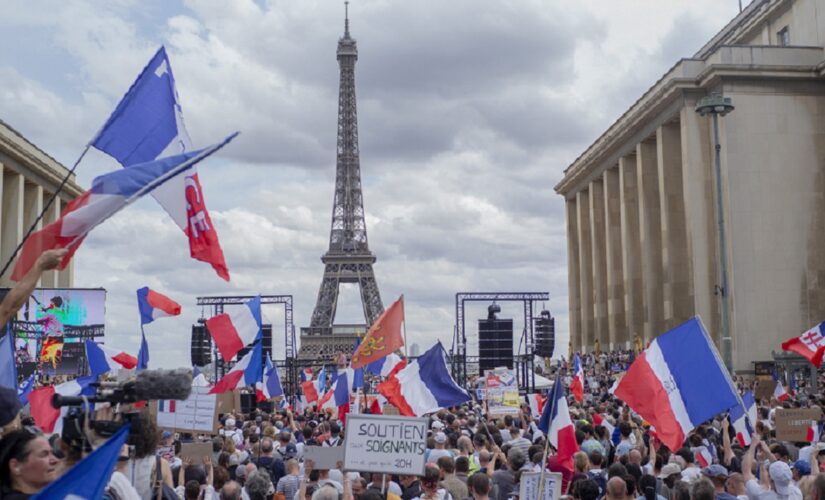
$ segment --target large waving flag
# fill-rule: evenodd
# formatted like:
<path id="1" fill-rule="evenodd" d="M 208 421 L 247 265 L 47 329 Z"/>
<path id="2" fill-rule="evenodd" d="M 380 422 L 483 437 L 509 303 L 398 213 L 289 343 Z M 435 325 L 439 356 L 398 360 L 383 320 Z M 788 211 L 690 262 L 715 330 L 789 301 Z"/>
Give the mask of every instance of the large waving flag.
<path id="1" fill-rule="evenodd" d="M 267 357 L 265 361 L 263 380 L 257 385 L 256 390 L 257 398 L 258 402 L 285 395 L 284 393 L 276 367 L 274 367 L 270 359 Z"/>
<path id="2" fill-rule="evenodd" d="M 626 403 L 654 427 L 660 440 L 672 450 L 679 449 L 690 431 L 701 423 L 739 403 L 738 394 L 716 350 L 699 319 L 695 318 L 654 339 L 649 346 L 633 363 L 614 391 L 614 395 Z"/>
<path id="3" fill-rule="evenodd" d="M 261 299 L 259 295 L 254 297 L 241 306 L 233 308 L 230 313 L 225 313 L 209 318 L 206 322 L 206 326 L 224 360 L 230 360 L 241 349 L 261 336 L 262 328 L 261 305 Z"/>
<path id="4" fill-rule="evenodd" d="M 403 295 L 387 309 L 386 309 L 370 328 L 356 351 L 352 355 L 351 364 L 352 368 L 360 368 L 392 353 L 404 345 L 404 341 L 401 329 L 401 325 L 404 319 Z"/>
<path id="5" fill-rule="evenodd" d="M 440 409 L 461 404 L 471 400 L 471 396 L 454 381 L 450 374 L 447 366 L 443 348 L 440 341 L 424 354 L 390 377 L 384 382 L 378 385 L 377 389 L 391 403 L 398 408 L 401 415 L 408 416 L 421 416 L 425 414 L 434 412 Z"/>
<path id="6" fill-rule="evenodd" d="M 550 393 L 547 398 L 545 405 L 538 424 L 538 428 L 547 435 L 549 442 L 556 450 L 559 462 L 568 469 L 573 470 L 572 456 L 579 450 L 575 435 L 575 428 L 570 418 L 569 409 L 565 395 L 563 385 L 557 375 Z"/>
<path id="7" fill-rule="evenodd" d="M 366 365 L 366 371 L 371 374 L 378 375 L 385 377 L 389 376 L 392 371 L 396 368 L 396 366 L 403 362 L 402 358 L 398 355 L 394 353 L 390 353 L 390 354 Z"/>
<path id="8" fill-rule="evenodd" d="M 153 322 L 157 318 L 163 317 L 178 316 L 181 312 L 181 305 L 168 297 L 152 290 L 147 287 L 144 287 L 137 290 L 137 299 L 141 322 L 141 344 L 138 357 L 137 371 L 148 369 L 149 355 L 148 345 L 143 327 L 146 324 Z"/>
<path id="9" fill-rule="evenodd" d="M 825 328 L 825 322 L 822 322 L 801 335 L 784 342 L 781 346 L 784 351 L 791 351 L 797 353 L 805 358 L 818 368 L 821 366 L 825 352 L 825 337 L 823 337 L 823 328 Z"/>
<path id="10" fill-rule="evenodd" d="M 753 393 L 749 391 L 742 395 L 742 401 L 744 407 L 740 404 L 734 405 L 730 410 L 729 417 L 734 429 L 736 438 L 741 447 L 745 448 L 751 444 L 753 431 L 753 427 L 756 421 L 756 406 Z"/>
<path id="11" fill-rule="evenodd" d="M 201 150 L 173 156 L 98 176 L 92 182 L 91 189 L 70 202 L 59 219 L 31 235 L 25 242 L 11 278 L 17 282 L 29 271 L 43 251 L 51 249 L 68 248 L 68 252 L 59 266 L 58 270 L 63 270 L 88 233 L 94 228 L 141 197 L 184 172 L 221 148 L 234 138 L 237 134 L 233 134 L 220 143 Z"/>
<path id="12" fill-rule="evenodd" d="M 570 390 L 577 402 L 581 403 L 584 395 L 584 375 L 579 356 L 576 354 L 574 361 L 574 376 L 570 386 Z"/>
<path id="13" fill-rule="evenodd" d="M 86 355 L 91 374 L 97 376 L 122 368 L 129 369 L 135 368 L 138 362 L 137 358 L 127 353 L 106 346 L 87 339 L 85 342 Z"/>
<path id="14" fill-rule="evenodd" d="M 143 70 L 116 108 L 96 137 L 92 140 L 91 145 L 113 157 L 126 168 L 153 160 L 162 155 L 177 154 L 191 150 L 191 142 L 184 124 L 182 111 L 178 98 L 171 66 L 164 47 L 161 47 Z M 221 278 L 229 281 L 229 276 L 217 235 L 208 212 L 196 169 L 193 164 L 182 176 L 161 187 L 153 195 L 189 239 L 191 257 L 210 264 Z"/>
<path id="15" fill-rule="evenodd" d="M 8 333 L 0 339 L 0 385 L 12 389 L 18 387 L 17 378 L 14 335 Z"/>
<path id="16" fill-rule="evenodd" d="M 38 493 L 31 499 L 95 499 L 102 498 L 110 478 L 114 471 L 121 449 L 129 435 L 130 425 L 126 423 L 104 443 L 75 465 L 56 480 Z"/>
<path id="17" fill-rule="evenodd" d="M 209 392 L 211 394 L 217 394 L 244 387 L 245 386 L 256 387 L 256 384 L 262 380 L 262 372 L 263 368 L 262 357 L 262 342 L 260 338 L 255 342 L 254 347 L 236 363 L 234 367 L 222 378 L 221 378 Z"/>

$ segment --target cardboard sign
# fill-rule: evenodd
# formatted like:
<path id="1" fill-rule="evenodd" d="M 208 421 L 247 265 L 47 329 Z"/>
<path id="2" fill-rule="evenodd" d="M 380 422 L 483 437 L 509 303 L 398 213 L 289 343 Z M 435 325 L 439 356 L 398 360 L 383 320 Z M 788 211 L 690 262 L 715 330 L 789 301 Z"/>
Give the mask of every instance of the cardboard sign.
<path id="1" fill-rule="evenodd" d="M 541 472 L 526 472 L 521 475 L 519 494 L 519 499 L 539 499 L 539 487 Z M 561 491 L 562 477 L 560 473 L 555 473 L 545 472 L 544 476 L 545 484 L 542 493 L 541 500 L 558 500 L 561 496 Z"/>
<path id="2" fill-rule="evenodd" d="M 771 398 L 777 385 L 776 381 L 771 378 L 769 379 L 759 379 L 757 385 L 754 391 L 754 395 L 756 400 L 769 399 Z"/>
<path id="3" fill-rule="evenodd" d="M 344 447 L 344 463 L 346 471 L 376 472 L 392 474 L 423 475 L 424 471 L 428 420 L 424 418 L 370 415 L 348 415 Z"/>
<path id="4" fill-rule="evenodd" d="M 802 442 L 807 442 L 808 429 L 816 422 L 820 420 L 822 413 L 820 409 L 777 409 L 775 414 L 776 434 L 776 439 L 781 441 Z"/>
<path id="5" fill-rule="evenodd" d="M 218 408 L 216 394 L 208 394 L 210 387 L 193 387 L 190 396 L 185 400 L 160 400 L 151 402 L 152 410 L 156 415 L 156 419 L 158 426 L 165 429 L 185 432 L 216 433 L 219 422 L 217 418 Z"/>
<path id="6" fill-rule="evenodd" d="M 203 456 L 212 456 L 212 442 L 203 442 L 197 443 L 194 442 L 190 443 L 181 443 L 180 459 L 190 458 L 193 464 L 199 465 L 203 463 Z"/>
<path id="7" fill-rule="evenodd" d="M 241 410 L 240 396 L 240 392 L 236 390 L 225 392 L 217 395 L 218 401 L 218 413 L 233 413 Z"/>
<path id="8" fill-rule="evenodd" d="M 344 460 L 344 449 L 340 446 L 331 447 L 313 446 L 304 446 L 304 462 L 311 459 L 314 463 L 312 467 L 316 470 L 333 469 L 338 469 L 338 462 Z"/>

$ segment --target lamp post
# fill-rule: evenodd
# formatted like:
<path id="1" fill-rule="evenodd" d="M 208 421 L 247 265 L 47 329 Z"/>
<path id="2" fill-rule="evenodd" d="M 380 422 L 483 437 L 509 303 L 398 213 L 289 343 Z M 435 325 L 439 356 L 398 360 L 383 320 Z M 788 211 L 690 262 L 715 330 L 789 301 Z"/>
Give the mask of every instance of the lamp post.
<path id="1" fill-rule="evenodd" d="M 727 258 L 725 225 L 722 189 L 721 168 L 718 117 L 723 116 L 734 110 L 731 99 L 717 94 L 711 94 L 700 99 L 694 110 L 702 116 L 712 115 L 715 157 L 715 169 L 718 237 L 719 243 L 719 261 L 720 283 L 716 288 L 721 300 L 722 332 L 722 350 L 723 360 L 728 370 L 732 372 L 733 368 L 732 357 L 732 343 L 729 319 L 729 293 L 727 277 Z"/>

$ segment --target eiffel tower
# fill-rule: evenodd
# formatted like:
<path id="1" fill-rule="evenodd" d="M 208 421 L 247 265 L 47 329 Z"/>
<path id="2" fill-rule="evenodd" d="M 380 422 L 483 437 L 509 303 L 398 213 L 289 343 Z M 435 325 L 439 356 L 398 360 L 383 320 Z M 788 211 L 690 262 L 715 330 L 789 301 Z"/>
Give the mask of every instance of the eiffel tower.
<path id="1" fill-rule="evenodd" d="M 357 334 L 362 334 L 384 311 L 373 269 L 376 257 L 369 249 L 364 214 L 359 154 L 354 70 L 357 59 L 357 46 L 349 31 L 348 11 L 345 10 L 345 27 L 344 36 L 338 40 L 337 57 L 340 73 L 337 142 L 336 175 L 329 248 L 321 259 L 325 268 L 309 328 L 301 328 L 301 349 L 298 358 L 319 360 L 330 359 L 338 352 L 351 353 Z M 333 328 L 337 305 L 340 283 L 358 283 L 366 325 L 337 325 Z"/>

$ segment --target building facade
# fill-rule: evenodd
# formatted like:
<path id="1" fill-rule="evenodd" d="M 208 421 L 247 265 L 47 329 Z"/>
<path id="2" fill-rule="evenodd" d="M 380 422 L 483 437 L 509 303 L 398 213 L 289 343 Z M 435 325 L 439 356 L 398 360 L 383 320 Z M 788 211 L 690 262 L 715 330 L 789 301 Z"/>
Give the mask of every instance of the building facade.
<path id="1" fill-rule="evenodd" d="M 727 291 L 733 367 L 740 372 L 753 369 L 752 361 L 769 360 L 782 342 L 825 320 L 825 251 L 820 243 L 825 233 L 825 0 L 755 0 L 692 57 L 680 60 L 567 168 L 555 190 L 565 198 L 568 245 L 570 335 L 573 350 L 627 348 L 649 340 L 698 314 L 712 337 L 719 345 L 722 331 L 721 258 L 727 265 Z M 697 101 L 715 93 L 731 99 L 736 109 L 719 119 L 722 212 L 726 228 L 726 252 L 720 255 L 712 118 L 696 113 Z"/>
<path id="2" fill-rule="evenodd" d="M 3 174 L 0 178 L 0 267 L 5 264 L 68 172 L 68 169 L 36 146 L 7 124 L 0 120 L 0 170 Z M 70 201 L 83 192 L 72 175 L 37 227 L 39 229 L 57 219 Z M 51 271 L 43 274 L 39 286 L 46 287 L 68 288 L 73 286 L 73 262 L 63 271 Z M 0 279 L 0 287 L 8 287 L 14 285 L 10 278 L 12 267 Z"/>

